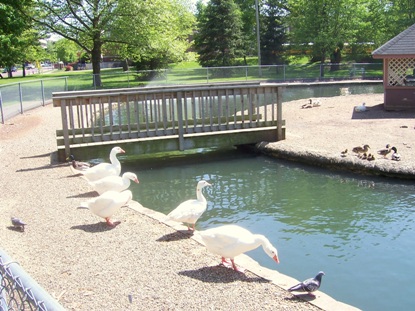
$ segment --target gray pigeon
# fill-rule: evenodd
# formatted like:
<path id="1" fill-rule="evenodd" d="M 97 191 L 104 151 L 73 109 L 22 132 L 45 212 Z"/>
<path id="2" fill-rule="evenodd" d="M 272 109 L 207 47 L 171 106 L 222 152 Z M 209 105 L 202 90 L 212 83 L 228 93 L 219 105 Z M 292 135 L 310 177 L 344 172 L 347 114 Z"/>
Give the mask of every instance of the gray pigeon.
<path id="1" fill-rule="evenodd" d="M 20 228 L 21 231 L 24 231 L 24 226 L 27 224 L 18 218 L 12 217 L 11 218 L 12 225 L 16 228 Z"/>
<path id="2" fill-rule="evenodd" d="M 289 288 L 288 291 L 297 291 L 306 292 L 310 295 L 314 296 L 313 292 L 319 289 L 320 285 L 321 285 L 322 277 L 322 276 L 326 274 L 322 271 L 320 271 L 314 278 L 310 278 Z"/>

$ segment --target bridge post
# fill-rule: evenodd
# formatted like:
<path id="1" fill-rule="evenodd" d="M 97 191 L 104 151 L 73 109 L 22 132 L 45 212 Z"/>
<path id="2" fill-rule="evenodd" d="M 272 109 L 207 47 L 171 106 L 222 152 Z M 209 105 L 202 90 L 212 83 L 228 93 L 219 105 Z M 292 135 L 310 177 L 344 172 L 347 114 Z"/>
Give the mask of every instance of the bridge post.
<path id="1" fill-rule="evenodd" d="M 284 87 L 277 87 L 277 141 L 283 140 L 284 139 L 283 135 L 282 124 L 283 123 L 282 116 L 282 96 Z"/>
<path id="2" fill-rule="evenodd" d="M 63 134 L 65 149 L 65 158 L 69 156 L 70 154 L 70 149 L 69 134 L 68 121 L 66 105 L 66 101 L 65 99 L 61 99 L 60 101 L 61 107 L 61 114 Z"/>
<path id="3" fill-rule="evenodd" d="M 184 151 L 185 150 L 184 143 L 184 137 L 183 118 L 183 109 L 182 98 L 183 94 L 180 90 L 178 93 L 177 91 L 177 101 L 176 99 L 177 107 L 178 129 L 179 143 L 179 149 L 180 151 Z"/>

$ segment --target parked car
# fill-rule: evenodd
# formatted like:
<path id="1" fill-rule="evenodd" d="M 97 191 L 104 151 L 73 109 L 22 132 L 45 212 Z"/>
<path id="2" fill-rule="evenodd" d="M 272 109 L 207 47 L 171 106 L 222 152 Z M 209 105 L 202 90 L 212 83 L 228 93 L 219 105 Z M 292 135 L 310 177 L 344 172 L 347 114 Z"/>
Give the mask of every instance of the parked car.
<path id="1" fill-rule="evenodd" d="M 11 69 L 12 72 L 17 72 L 17 67 L 13 66 Z M 8 72 L 8 68 L 6 67 L 5 67 L 2 72 L 3 73 L 7 73 Z"/>
<path id="2" fill-rule="evenodd" d="M 36 68 L 35 65 L 31 64 L 27 64 L 29 65 L 26 65 L 26 69 L 35 69 Z"/>

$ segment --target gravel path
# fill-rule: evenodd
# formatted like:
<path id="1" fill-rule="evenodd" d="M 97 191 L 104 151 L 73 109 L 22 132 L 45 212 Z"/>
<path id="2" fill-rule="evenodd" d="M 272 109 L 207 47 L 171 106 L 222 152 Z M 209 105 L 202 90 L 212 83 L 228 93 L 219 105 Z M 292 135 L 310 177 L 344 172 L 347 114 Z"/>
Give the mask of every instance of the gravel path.
<path id="1" fill-rule="evenodd" d="M 87 210 L 77 208 L 81 202 L 95 195 L 83 179 L 72 176 L 67 165 L 58 163 L 53 159 L 56 149 L 55 129 L 60 128 L 60 110 L 48 105 L 18 116 L 0 126 L 0 156 L 2 164 L 0 186 L 1 191 L 0 246 L 15 260 L 44 288 L 68 310 L 281 310 L 319 310 L 316 306 L 297 298 L 282 288 L 292 285 L 295 281 L 276 272 L 257 267 L 244 256 L 236 258 L 238 263 L 269 277 L 272 282 L 248 271 L 245 276 L 217 265 L 220 259 L 210 253 L 196 241 L 157 220 L 157 215 L 150 218 L 151 212 L 134 203 L 130 204 L 131 208 L 123 208 L 116 218 L 122 222 L 114 229 L 108 229 L 106 224 Z M 29 224 L 23 233 L 10 229 L 10 216 L 18 216 Z M 319 291 L 315 303 L 340 305 Z M 281 265 L 285 260 L 284 255 L 280 253 Z"/>

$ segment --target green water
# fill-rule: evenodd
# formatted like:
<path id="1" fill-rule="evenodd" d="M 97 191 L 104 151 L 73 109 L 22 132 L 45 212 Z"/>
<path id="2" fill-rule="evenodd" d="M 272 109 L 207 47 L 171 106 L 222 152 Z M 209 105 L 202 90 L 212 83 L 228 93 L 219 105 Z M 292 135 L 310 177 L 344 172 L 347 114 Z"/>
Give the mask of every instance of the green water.
<path id="1" fill-rule="evenodd" d="M 132 162 L 123 161 L 123 170 L 136 172 L 140 181 L 139 185 L 134 184 L 130 187 L 136 200 L 147 207 L 167 214 L 181 202 L 195 197 L 196 182 L 203 178 L 212 183 L 212 187 L 205 188 L 204 192 L 208 202 L 208 208 L 195 227 L 200 230 L 228 223 L 238 224 L 256 233 L 265 234 L 278 249 L 281 262 L 278 266 L 260 249 L 247 253 L 262 265 L 301 280 L 314 275 L 322 269 L 326 273 L 321 290 L 336 299 L 365 310 L 409 310 L 414 304 L 412 281 L 415 276 L 415 209 L 413 205 L 415 185 L 411 182 L 358 176 L 338 173 L 255 155 L 231 151 L 223 153 L 200 153 L 186 157 L 162 158 L 154 161 L 144 160 Z"/>

